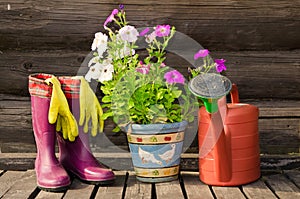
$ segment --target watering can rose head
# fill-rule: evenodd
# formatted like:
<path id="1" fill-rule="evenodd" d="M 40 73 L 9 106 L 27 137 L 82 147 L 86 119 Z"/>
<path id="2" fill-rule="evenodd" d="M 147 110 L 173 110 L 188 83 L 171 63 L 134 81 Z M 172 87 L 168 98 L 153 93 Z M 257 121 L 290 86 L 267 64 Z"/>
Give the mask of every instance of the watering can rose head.
<path id="1" fill-rule="evenodd" d="M 93 52 L 93 57 L 88 64 L 89 70 L 85 76 L 88 81 L 95 80 L 101 83 L 100 88 L 103 94 L 102 100 L 102 106 L 105 111 L 103 115 L 102 120 L 112 117 L 116 124 L 131 123 L 147 124 L 152 123 L 156 123 L 179 122 L 183 120 L 187 120 L 191 121 L 194 117 L 192 112 L 196 106 L 193 102 L 194 97 L 189 90 L 186 84 L 184 76 L 180 72 L 165 65 L 166 54 L 165 50 L 175 33 L 175 27 L 168 25 L 158 25 L 154 27 L 147 27 L 140 32 L 133 26 L 128 24 L 125 13 L 124 6 L 120 6 L 119 9 L 114 9 L 107 18 L 103 25 L 105 32 L 96 32 L 91 48 Z M 147 54 L 143 53 L 143 59 L 139 58 L 137 42 L 141 40 L 147 45 L 146 50 Z M 113 28 L 109 27 L 114 24 Z M 119 130 L 118 126 L 115 130 Z"/>

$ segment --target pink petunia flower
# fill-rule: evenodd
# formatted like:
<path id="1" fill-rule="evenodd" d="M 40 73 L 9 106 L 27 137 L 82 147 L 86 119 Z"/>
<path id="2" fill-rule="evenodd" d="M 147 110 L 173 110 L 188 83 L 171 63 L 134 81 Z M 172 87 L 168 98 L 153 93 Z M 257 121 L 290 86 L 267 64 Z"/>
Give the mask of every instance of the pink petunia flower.
<path id="1" fill-rule="evenodd" d="M 156 36 L 160 37 L 164 37 L 169 35 L 170 33 L 170 25 L 157 25 L 155 28 L 155 32 Z"/>
<path id="2" fill-rule="evenodd" d="M 171 70 L 173 71 L 170 71 L 166 73 L 165 72 L 164 78 L 165 78 L 167 83 L 170 84 L 177 83 L 184 84 L 184 78 L 182 74 L 176 70 Z"/>
<path id="3" fill-rule="evenodd" d="M 217 72 L 221 72 L 227 69 L 224 63 L 227 61 L 223 59 L 215 59 L 216 67 Z"/>
<path id="4" fill-rule="evenodd" d="M 140 32 L 139 36 L 142 36 L 140 37 L 144 36 L 149 32 L 150 28 L 148 27 L 146 28 L 142 31 Z"/>
<path id="5" fill-rule="evenodd" d="M 143 74 L 148 74 L 150 69 L 150 64 L 146 65 L 142 63 L 144 62 L 140 61 L 139 65 L 138 63 L 139 67 L 136 68 L 136 71 Z"/>
<path id="6" fill-rule="evenodd" d="M 118 12 L 118 9 L 114 9 L 110 15 L 106 20 L 104 23 L 104 29 L 106 27 L 108 23 L 112 22 L 114 19 L 114 17 L 117 13 L 118 15 L 119 10 Z"/>
<path id="7" fill-rule="evenodd" d="M 163 61 L 160 66 L 161 68 L 166 67 L 166 65 Z"/>
<path id="8" fill-rule="evenodd" d="M 201 58 L 205 57 L 209 54 L 209 50 L 205 49 L 203 50 L 199 50 L 194 56 L 194 60 L 196 60 L 201 57 Z"/>

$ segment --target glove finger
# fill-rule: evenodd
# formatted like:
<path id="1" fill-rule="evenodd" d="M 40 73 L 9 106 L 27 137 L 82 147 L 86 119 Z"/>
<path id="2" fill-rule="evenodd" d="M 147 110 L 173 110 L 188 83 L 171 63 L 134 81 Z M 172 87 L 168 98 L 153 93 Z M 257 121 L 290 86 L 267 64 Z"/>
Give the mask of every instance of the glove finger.
<path id="1" fill-rule="evenodd" d="M 92 119 L 92 130 L 91 132 L 92 136 L 96 136 L 97 135 L 98 125 L 98 115 L 96 111 L 94 110 L 91 115 Z"/>
<path id="2" fill-rule="evenodd" d="M 45 81 L 49 86 L 51 82 L 52 84 L 52 92 L 51 99 L 50 103 L 48 116 L 48 120 L 50 124 L 54 124 L 56 122 L 58 114 L 60 104 L 59 102 L 59 98 L 58 91 L 61 90 L 60 86 L 61 86 L 59 82 L 55 76 L 52 77 L 45 80 Z"/>
<path id="3" fill-rule="evenodd" d="M 61 117 L 62 116 L 58 115 L 56 123 L 56 130 L 57 132 L 61 131 L 62 127 L 61 121 Z"/>
<path id="4" fill-rule="evenodd" d="M 99 120 L 99 132 L 102 133 L 103 133 L 104 129 L 104 122 L 100 117 Z"/>
<path id="5" fill-rule="evenodd" d="M 69 127 L 70 131 L 69 132 L 69 137 L 70 135 L 75 138 L 76 136 L 77 138 L 79 131 L 78 133 L 78 128 L 76 120 L 74 116 L 72 115 L 71 114 L 68 118 L 69 122 Z"/>
<path id="6" fill-rule="evenodd" d="M 102 133 L 104 128 L 104 121 L 102 119 L 103 111 L 100 105 L 97 109 L 98 120 L 99 126 L 99 132 Z"/>
<path id="7" fill-rule="evenodd" d="M 84 79 L 85 78 L 81 78 L 80 91 L 80 115 L 79 124 L 82 125 L 83 125 L 86 113 L 87 102 L 86 99 L 87 95 L 86 94 L 86 85 Z"/>
<path id="8" fill-rule="evenodd" d="M 80 91 L 80 112 L 79 125 L 83 125 L 86 113 L 86 107 L 85 109 L 86 105 L 86 100 L 85 96 L 83 96 L 84 94 L 85 93 Z"/>
<path id="9" fill-rule="evenodd" d="M 74 136 L 72 136 L 71 131 L 71 124 L 69 119 L 67 118 L 65 118 L 66 123 L 65 121 L 66 124 L 67 138 L 69 141 L 74 141 L 74 139 L 75 141 Z"/>
<path id="10" fill-rule="evenodd" d="M 84 127 L 84 129 L 83 129 L 86 134 L 88 131 L 89 123 L 89 119 L 90 121 L 91 116 L 92 115 L 88 114 L 87 113 Z"/>
<path id="11" fill-rule="evenodd" d="M 69 135 L 69 141 L 74 142 L 76 137 L 75 137 L 71 135 Z"/>
<path id="12" fill-rule="evenodd" d="M 62 130 L 63 136 L 64 139 L 68 139 L 68 124 L 64 117 L 61 117 L 62 123 L 61 122 L 62 126 Z"/>

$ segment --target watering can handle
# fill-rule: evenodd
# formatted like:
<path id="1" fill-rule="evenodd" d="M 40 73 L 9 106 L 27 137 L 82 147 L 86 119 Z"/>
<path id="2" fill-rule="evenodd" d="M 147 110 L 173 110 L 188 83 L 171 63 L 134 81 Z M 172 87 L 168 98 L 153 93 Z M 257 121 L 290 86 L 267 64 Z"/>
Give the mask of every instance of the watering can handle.
<path id="1" fill-rule="evenodd" d="M 232 88 L 230 92 L 231 98 L 231 103 L 239 103 L 239 96 L 238 89 L 237 85 L 233 83 L 232 86 Z"/>

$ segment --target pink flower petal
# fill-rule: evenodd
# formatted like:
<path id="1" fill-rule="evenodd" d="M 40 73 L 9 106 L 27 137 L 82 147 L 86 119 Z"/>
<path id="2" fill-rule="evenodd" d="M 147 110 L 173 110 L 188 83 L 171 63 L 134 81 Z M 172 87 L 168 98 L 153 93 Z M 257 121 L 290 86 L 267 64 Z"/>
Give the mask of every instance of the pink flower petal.
<path id="1" fill-rule="evenodd" d="M 205 49 L 201 50 L 199 50 L 194 56 L 194 60 L 196 60 L 201 57 L 201 58 L 205 57 L 209 54 L 209 50 Z"/>
<path id="2" fill-rule="evenodd" d="M 169 35 L 170 33 L 170 25 L 157 25 L 155 29 L 155 32 L 156 36 L 160 37 L 164 37 Z"/>

